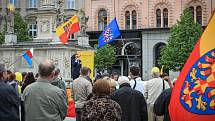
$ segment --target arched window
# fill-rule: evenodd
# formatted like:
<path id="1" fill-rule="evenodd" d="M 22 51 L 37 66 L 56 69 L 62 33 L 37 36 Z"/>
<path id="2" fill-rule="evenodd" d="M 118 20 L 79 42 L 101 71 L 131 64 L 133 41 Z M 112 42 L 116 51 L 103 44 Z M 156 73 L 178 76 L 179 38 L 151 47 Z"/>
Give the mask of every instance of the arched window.
<path id="1" fill-rule="evenodd" d="M 192 14 L 192 18 L 194 21 L 194 7 L 193 6 L 189 7 L 189 8 Z"/>
<path id="2" fill-rule="evenodd" d="M 164 43 L 157 43 L 159 44 L 155 45 L 154 52 L 154 57 L 155 61 L 154 59 L 155 65 L 155 66 L 159 66 L 158 62 L 161 56 L 161 50 L 167 45 Z"/>
<path id="3" fill-rule="evenodd" d="M 132 29 L 136 29 L 137 27 L 137 18 L 136 20 L 137 16 L 136 11 L 134 9 L 132 12 Z"/>
<path id="4" fill-rule="evenodd" d="M 202 24 L 202 10 L 201 6 L 197 6 L 196 11 L 196 22 L 198 22 L 201 26 Z"/>
<path id="5" fill-rule="evenodd" d="M 158 9 L 156 11 L 156 25 L 157 27 L 161 27 L 161 11 L 162 10 Z"/>
<path id="6" fill-rule="evenodd" d="M 168 27 L 168 10 L 169 9 L 165 8 L 163 10 L 163 27 Z"/>
<path id="7" fill-rule="evenodd" d="M 125 27 L 126 29 L 130 29 L 130 13 L 131 12 L 127 11 L 125 13 Z"/>
<path id="8" fill-rule="evenodd" d="M 98 16 L 98 30 L 101 31 L 105 29 L 107 25 L 107 11 L 103 9 L 99 11 Z"/>

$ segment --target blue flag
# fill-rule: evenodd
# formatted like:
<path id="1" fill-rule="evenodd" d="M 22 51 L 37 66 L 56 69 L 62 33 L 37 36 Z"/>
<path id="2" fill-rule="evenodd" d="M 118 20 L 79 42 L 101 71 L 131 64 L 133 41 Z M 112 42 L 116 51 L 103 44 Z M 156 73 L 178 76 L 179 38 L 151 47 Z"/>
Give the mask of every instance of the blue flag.
<path id="1" fill-rule="evenodd" d="M 106 44 L 107 44 L 113 41 L 119 36 L 121 35 L 120 31 L 119 30 L 118 24 L 117 23 L 116 18 L 114 18 L 102 33 L 99 38 L 98 41 L 98 48 L 100 48 Z"/>

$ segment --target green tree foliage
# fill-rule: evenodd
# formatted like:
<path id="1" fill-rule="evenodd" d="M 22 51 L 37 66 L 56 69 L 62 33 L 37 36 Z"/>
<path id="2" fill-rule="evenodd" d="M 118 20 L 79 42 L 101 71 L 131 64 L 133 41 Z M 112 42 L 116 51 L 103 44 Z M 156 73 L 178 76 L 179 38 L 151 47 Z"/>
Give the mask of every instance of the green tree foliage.
<path id="1" fill-rule="evenodd" d="M 100 70 L 105 70 L 112 67 L 112 66 L 116 61 L 116 52 L 115 48 L 111 45 L 108 44 L 104 46 L 99 49 L 96 50 L 95 57 L 95 67 Z"/>
<path id="2" fill-rule="evenodd" d="M 20 41 L 28 41 L 32 40 L 28 34 L 28 28 L 27 24 L 23 19 L 19 13 L 15 13 L 14 20 L 14 31 L 17 36 L 17 40 Z"/>
<path id="3" fill-rule="evenodd" d="M 159 65 L 163 65 L 169 69 L 175 71 L 181 71 L 185 63 L 193 49 L 196 43 L 200 37 L 202 33 L 202 29 L 200 25 L 199 24 L 194 22 L 193 20 L 191 11 L 187 8 L 183 11 L 183 15 L 181 16 L 179 21 L 177 21 L 176 25 L 174 25 L 171 29 L 171 34 L 168 40 L 168 44 L 162 49 L 161 54 L 162 55 L 159 61 Z"/>

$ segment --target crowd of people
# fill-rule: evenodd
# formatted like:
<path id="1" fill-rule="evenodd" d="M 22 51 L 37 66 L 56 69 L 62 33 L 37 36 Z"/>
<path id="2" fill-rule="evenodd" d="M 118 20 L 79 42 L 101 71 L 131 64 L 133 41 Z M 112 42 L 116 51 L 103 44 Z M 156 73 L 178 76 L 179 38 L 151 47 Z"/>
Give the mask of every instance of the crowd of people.
<path id="1" fill-rule="evenodd" d="M 76 121 L 149 121 L 163 121 L 161 120 L 169 121 L 168 109 L 167 109 L 171 94 L 171 89 L 173 85 L 167 74 L 161 75 L 158 67 L 154 67 L 152 70 L 152 79 L 147 81 L 143 81 L 140 76 L 140 68 L 136 66 L 131 66 L 129 70 L 129 75 L 127 76 L 119 75 L 115 72 L 111 74 L 105 73 L 96 76 L 96 77 L 93 81 L 90 77 L 91 70 L 87 67 L 80 67 L 80 75 L 72 81 L 72 95 L 75 105 Z M 38 71 L 37 75 L 32 72 L 24 72 L 22 73 L 18 72 L 14 73 L 6 69 L 4 64 L 0 64 L 0 98 L 1 96 L 0 105 L 0 117 L 1 121 L 63 121 L 67 115 L 68 104 L 66 86 L 65 82 L 60 75 L 60 69 L 55 67 L 54 63 L 50 60 L 43 60 L 38 67 Z M 168 97 L 165 97 L 166 93 L 168 93 Z M 159 112 L 159 110 L 164 110 L 164 112 Z M 161 105 L 164 107 L 159 107 Z"/>

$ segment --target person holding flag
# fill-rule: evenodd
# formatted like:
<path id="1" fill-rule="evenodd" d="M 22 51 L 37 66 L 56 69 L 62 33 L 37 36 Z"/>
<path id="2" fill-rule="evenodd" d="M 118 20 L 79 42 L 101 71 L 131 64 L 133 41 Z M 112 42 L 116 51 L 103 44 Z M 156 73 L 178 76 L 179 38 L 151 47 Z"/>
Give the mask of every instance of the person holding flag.
<path id="1" fill-rule="evenodd" d="M 179 76 L 173 89 L 169 107 L 169 110 L 171 121 L 214 121 L 215 117 L 215 40 L 214 42 L 215 34 L 214 36 L 215 28 L 215 16 L 214 14 L 204 32 L 195 46 Z"/>

